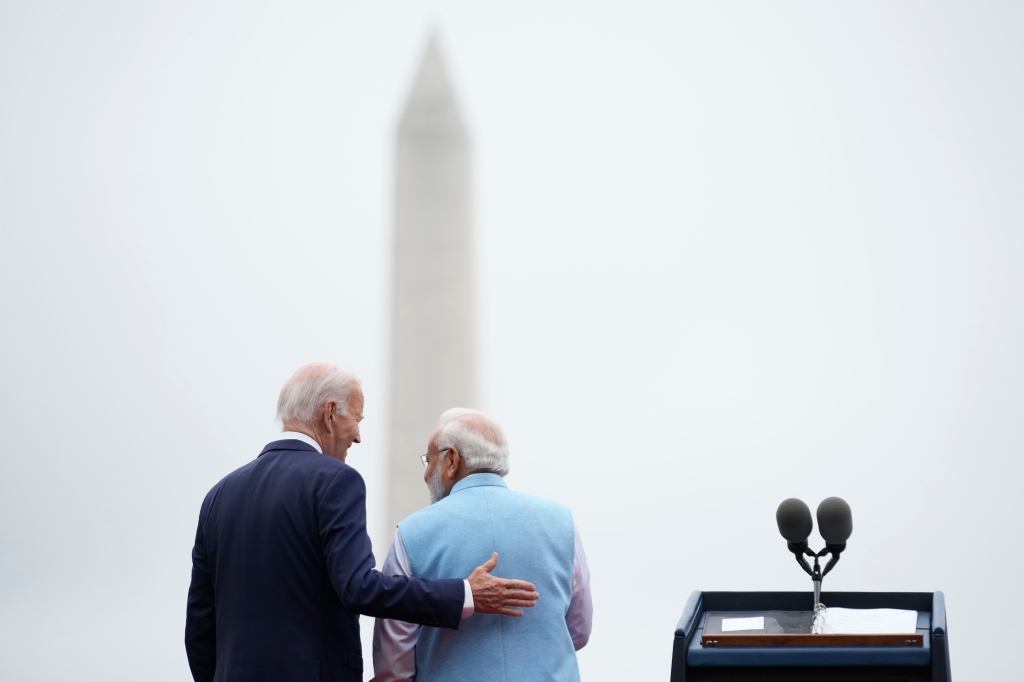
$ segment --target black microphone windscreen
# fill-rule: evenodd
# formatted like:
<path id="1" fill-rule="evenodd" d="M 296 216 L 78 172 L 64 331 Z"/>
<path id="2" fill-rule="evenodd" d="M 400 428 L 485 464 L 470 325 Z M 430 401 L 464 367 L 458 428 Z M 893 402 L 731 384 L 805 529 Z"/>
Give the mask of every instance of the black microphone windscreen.
<path id="1" fill-rule="evenodd" d="M 777 522 L 780 534 L 789 542 L 798 545 L 805 542 L 813 529 L 813 522 L 809 508 L 804 502 L 796 498 L 790 498 L 783 501 L 779 506 L 776 513 Z"/>
<path id="2" fill-rule="evenodd" d="M 819 504 L 816 515 L 820 534 L 827 544 L 844 544 L 852 533 L 853 528 L 851 507 L 840 497 L 829 497 Z"/>

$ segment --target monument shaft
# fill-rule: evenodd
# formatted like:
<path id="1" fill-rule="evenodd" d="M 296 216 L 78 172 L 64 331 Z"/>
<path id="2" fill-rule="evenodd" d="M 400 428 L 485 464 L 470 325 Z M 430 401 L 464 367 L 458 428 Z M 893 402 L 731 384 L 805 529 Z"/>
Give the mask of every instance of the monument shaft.
<path id="1" fill-rule="evenodd" d="M 431 39 L 399 125 L 397 141 L 393 260 L 389 466 L 388 539 L 399 521 L 429 503 L 420 456 L 426 452 L 428 438 L 443 410 L 455 406 L 477 406 L 476 381 L 475 253 L 472 225 L 470 143 L 435 40 Z"/>

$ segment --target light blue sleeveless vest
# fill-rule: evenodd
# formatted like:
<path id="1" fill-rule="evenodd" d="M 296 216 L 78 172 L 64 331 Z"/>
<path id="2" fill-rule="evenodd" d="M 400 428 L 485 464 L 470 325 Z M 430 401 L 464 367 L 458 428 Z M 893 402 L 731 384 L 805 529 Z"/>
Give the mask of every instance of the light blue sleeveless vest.
<path id="1" fill-rule="evenodd" d="M 509 490 L 499 474 L 474 474 L 457 483 L 448 497 L 414 514 L 398 524 L 414 575 L 427 578 L 448 578 L 466 576 L 491 557 L 493 551 L 499 552 L 499 562 L 493 575 L 527 580 L 535 584 L 541 596 L 535 607 L 525 609 L 523 618 L 476 614 L 461 623 L 458 630 L 422 627 L 416 648 L 416 682 L 576 682 L 580 680 L 575 650 L 564 618 L 570 605 L 574 556 L 574 532 L 571 511 L 561 504 Z"/>

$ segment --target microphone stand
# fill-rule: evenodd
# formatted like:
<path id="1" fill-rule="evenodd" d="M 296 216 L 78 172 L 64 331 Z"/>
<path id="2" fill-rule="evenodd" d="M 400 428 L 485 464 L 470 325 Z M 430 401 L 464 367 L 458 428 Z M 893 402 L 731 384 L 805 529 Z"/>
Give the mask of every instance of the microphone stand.
<path id="1" fill-rule="evenodd" d="M 790 542 L 787 547 L 793 552 L 796 560 L 803 570 L 812 577 L 813 587 L 814 610 L 820 605 L 821 586 L 823 577 L 831 571 L 839 560 L 840 554 L 845 548 L 845 543 L 839 544 L 828 544 L 820 551 L 816 553 L 810 550 L 805 541 L 800 546 Z M 823 571 L 819 564 L 819 558 L 827 555 L 831 556 Z M 813 569 L 808 563 L 804 556 L 813 558 Z"/>
<path id="2" fill-rule="evenodd" d="M 820 597 L 823 575 L 820 568 L 818 559 L 815 555 L 814 560 L 812 576 L 814 599 L 813 603 L 816 608 L 821 602 Z"/>

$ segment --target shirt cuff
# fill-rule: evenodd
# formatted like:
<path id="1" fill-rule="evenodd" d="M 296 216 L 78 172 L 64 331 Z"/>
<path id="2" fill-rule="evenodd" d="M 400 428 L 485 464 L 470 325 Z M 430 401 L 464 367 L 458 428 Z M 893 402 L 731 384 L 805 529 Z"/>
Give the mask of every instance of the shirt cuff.
<path id="1" fill-rule="evenodd" d="M 472 616 L 475 610 L 475 606 L 473 598 L 471 586 L 468 580 L 464 580 L 465 594 L 464 604 L 461 617 L 464 619 Z"/>

